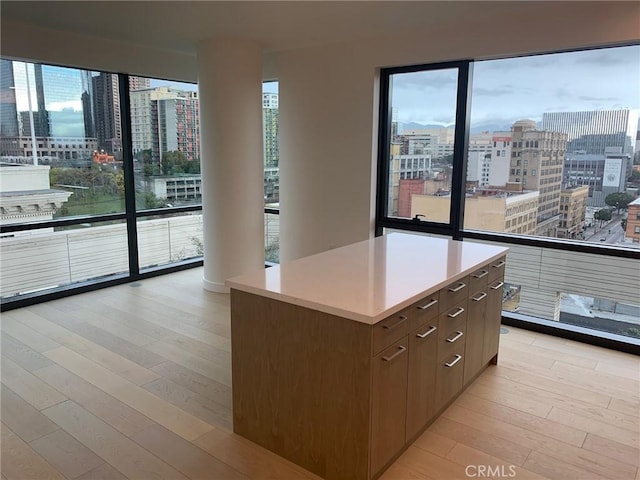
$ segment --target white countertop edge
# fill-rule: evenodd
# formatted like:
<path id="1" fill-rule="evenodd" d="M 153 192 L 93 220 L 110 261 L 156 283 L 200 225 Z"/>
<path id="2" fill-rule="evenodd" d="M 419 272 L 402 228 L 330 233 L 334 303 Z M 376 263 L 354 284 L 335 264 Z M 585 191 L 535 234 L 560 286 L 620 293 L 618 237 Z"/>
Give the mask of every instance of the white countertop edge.
<path id="1" fill-rule="evenodd" d="M 510 249 L 506 247 L 502 247 L 503 251 L 489 257 L 484 262 L 477 265 L 456 275 L 450 277 L 439 283 L 431 285 L 426 289 L 373 316 L 359 313 L 311 301 L 264 289 L 236 282 L 232 280 L 228 280 L 224 283 L 230 288 L 303 307 L 367 324 L 373 325 L 413 304 L 421 299 L 462 278 L 474 271 L 484 263 L 490 263 L 507 254 Z"/>

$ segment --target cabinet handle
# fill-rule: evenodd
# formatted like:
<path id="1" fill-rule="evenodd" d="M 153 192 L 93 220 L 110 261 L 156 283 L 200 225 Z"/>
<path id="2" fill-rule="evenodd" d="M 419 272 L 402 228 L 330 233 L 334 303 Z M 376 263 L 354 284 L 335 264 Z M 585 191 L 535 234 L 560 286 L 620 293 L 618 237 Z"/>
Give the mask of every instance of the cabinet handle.
<path id="1" fill-rule="evenodd" d="M 425 310 L 437 304 L 438 303 L 438 299 L 433 299 L 428 303 L 422 306 L 420 306 L 416 307 L 421 310 Z"/>
<path id="2" fill-rule="evenodd" d="M 498 284 L 494 286 L 490 286 L 491 289 L 496 290 L 500 289 L 502 286 L 503 288 L 504 282 L 499 282 Z"/>
<path id="3" fill-rule="evenodd" d="M 432 325 L 429 330 L 424 333 L 415 335 L 419 338 L 424 338 L 428 336 L 437 330 L 437 327 Z"/>
<path id="4" fill-rule="evenodd" d="M 384 361 L 391 361 L 406 351 L 408 349 L 405 347 L 400 345 L 398 348 L 398 351 L 390 356 L 383 356 L 382 359 Z"/>
<path id="5" fill-rule="evenodd" d="M 447 289 L 451 292 L 457 292 L 465 288 L 467 284 L 460 282 L 457 287 L 454 287 Z"/>
<path id="6" fill-rule="evenodd" d="M 453 318 L 457 317 L 459 315 L 465 311 L 465 309 L 461 307 L 458 307 L 458 311 L 455 313 L 453 313 L 447 314 L 448 317 Z"/>
<path id="7" fill-rule="evenodd" d="M 474 278 L 482 278 L 489 274 L 487 270 L 483 270 L 473 275 Z"/>
<path id="8" fill-rule="evenodd" d="M 483 292 L 481 292 L 481 294 L 477 297 L 472 297 L 472 300 L 477 302 L 483 300 L 486 296 L 487 298 L 487 293 Z"/>
<path id="9" fill-rule="evenodd" d="M 504 266 L 505 265 L 505 261 L 501 261 L 496 264 L 492 265 L 492 268 L 500 268 Z"/>
<path id="10" fill-rule="evenodd" d="M 459 331 L 455 332 L 458 333 L 454 337 L 450 339 L 448 338 L 445 340 L 449 343 L 453 343 L 463 336 L 464 334 L 463 332 Z"/>
<path id="11" fill-rule="evenodd" d="M 383 325 L 383 329 L 389 330 L 393 330 L 394 329 L 408 319 L 407 318 L 405 315 L 399 315 L 398 317 L 398 321 L 392 325 Z"/>
<path id="12" fill-rule="evenodd" d="M 455 358 L 452 362 L 446 363 L 444 365 L 449 368 L 452 367 L 462 359 L 462 356 L 456 353 Z"/>

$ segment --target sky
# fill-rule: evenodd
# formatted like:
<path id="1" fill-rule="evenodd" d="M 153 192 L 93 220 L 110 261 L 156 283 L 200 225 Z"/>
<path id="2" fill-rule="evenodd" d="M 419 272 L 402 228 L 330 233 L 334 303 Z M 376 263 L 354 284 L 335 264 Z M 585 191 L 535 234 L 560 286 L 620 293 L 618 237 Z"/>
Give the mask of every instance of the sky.
<path id="1" fill-rule="evenodd" d="M 472 124 L 504 124 L 508 126 L 518 119 L 528 118 L 540 122 L 544 112 L 603 110 L 627 108 L 640 112 L 640 45 L 497 60 L 478 61 L 474 63 L 472 90 Z M 414 122 L 424 124 L 454 125 L 457 73 L 453 70 L 399 74 L 393 76 L 392 99 L 395 120 L 403 123 Z"/>

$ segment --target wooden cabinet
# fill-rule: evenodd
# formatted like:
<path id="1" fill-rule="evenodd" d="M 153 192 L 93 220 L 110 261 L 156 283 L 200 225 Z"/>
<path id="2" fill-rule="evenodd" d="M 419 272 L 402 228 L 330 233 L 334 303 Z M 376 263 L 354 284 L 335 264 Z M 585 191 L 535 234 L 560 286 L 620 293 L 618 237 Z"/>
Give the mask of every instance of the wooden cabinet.
<path id="1" fill-rule="evenodd" d="M 490 362 L 496 362 L 500 323 L 504 262 L 504 258 L 478 265 L 475 270 L 372 325 L 252 293 L 231 289 L 234 431 L 326 479 L 367 480 L 378 477 Z"/>
<path id="2" fill-rule="evenodd" d="M 497 359 L 499 343 L 499 336 L 501 317 L 504 281 L 500 277 L 489 284 L 487 290 L 488 295 L 486 304 L 485 325 L 483 344 L 482 363 L 486 365 L 489 361 L 493 364 L 497 364 Z"/>
<path id="3" fill-rule="evenodd" d="M 483 349 L 485 336 L 488 335 L 487 329 L 487 313 L 486 309 L 488 296 L 486 285 L 481 289 L 471 295 L 468 302 L 467 338 L 465 347 L 464 378 L 463 385 L 468 385 L 482 369 L 486 362 L 483 361 Z"/>
<path id="4" fill-rule="evenodd" d="M 405 439 L 408 443 L 417 436 L 435 413 L 435 393 L 437 358 L 438 320 L 436 314 L 434 318 L 409 334 L 408 342 L 409 347 L 406 426 Z"/>
<path id="5" fill-rule="evenodd" d="M 401 341 L 394 344 L 374 357 L 373 362 L 372 399 L 372 437 L 371 465 L 372 471 L 379 471 L 405 444 L 405 423 L 407 404 L 407 378 L 409 347 L 406 335 Z"/>

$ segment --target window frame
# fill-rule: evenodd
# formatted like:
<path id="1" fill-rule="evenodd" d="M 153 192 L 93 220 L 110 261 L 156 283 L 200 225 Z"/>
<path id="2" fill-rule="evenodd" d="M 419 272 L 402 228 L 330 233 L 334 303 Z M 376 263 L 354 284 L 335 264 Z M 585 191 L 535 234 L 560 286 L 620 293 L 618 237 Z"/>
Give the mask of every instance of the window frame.
<path id="1" fill-rule="evenodd" d="M 468 123 L 470 105 L 467 101 L 473 64 L 471 60 L 455 61 L 387 68 L 380 69 L 380 95 L 379 118 L 378 153 L 376 201 L 376 213 L 375 232 L 376 236 L 382 235 L 384 228 L 400 229 L 412 231 L 424 231 L 426 227 L 429 232 L 444 235 L 448 235 L 455 239 L 461 238 L 457 226 L 461 221 L 464 206 L 460 201 L 459 196 L 453 193 L 460 182 L 464 183 L 466 176 L 466 161 L 461 161 L 461 156 L 468 148 Z M 456 112 L 452 177 L 452 190 L 449 223 L 443 223 L 387 216 L 390 166 L 390 145 L 392 125 L 391 116 L 390 79 L 392 75 L 397 74 L 453 69 L 457 70 L 458 78 L 456 101 Z M 465 148 L 458 148 L 461 144 Z"/>
<path id="2" fill-rule="evenodd" d="M 481 240 L 595 254 L 625 258 L 640 259 L 640 251 L 614 246 L 573 242 L 562 239 L 464 229 L 465 190 L 467 155 L 469 143 L 471 100 L 474 59 L 380 68 L 378 151 L 376 194 L 375 236 L 382 236 L 385 228 L 448 236 L 455 240 Z M 447 68 L 458 68 L 458 92 L 456 110 L 450 218 L 450 222 L 445 224 L 419 220 L 396 218 L 387 215 L 390 159 L 391 117 L 390 77 L 395 74 L 437 70 Z M 640 43 L 630 43 L 551 51 L 522 55 L 486 58 L 477 61 L 508 59 L 612 48 L 636 45 Z M 530 175 L 535 176 L 534 170 Z"/>

